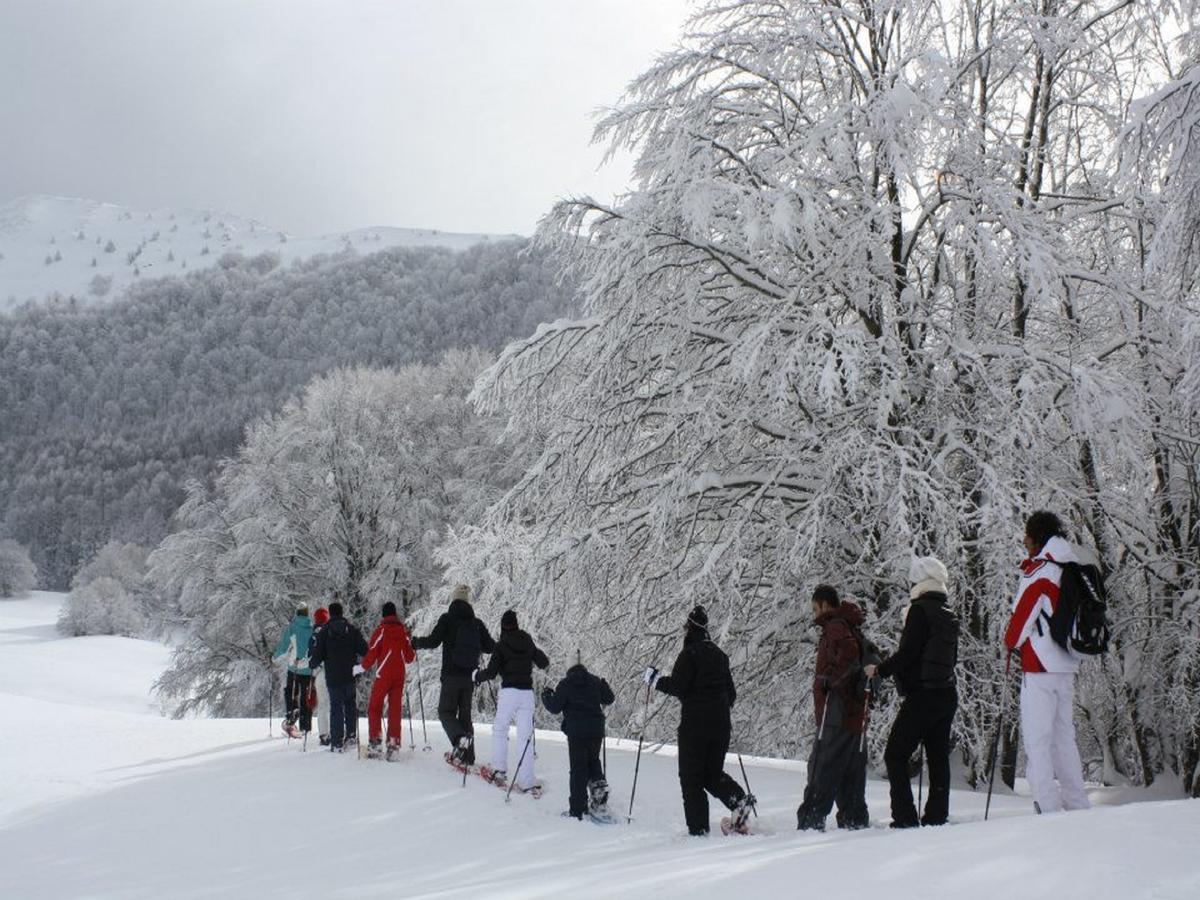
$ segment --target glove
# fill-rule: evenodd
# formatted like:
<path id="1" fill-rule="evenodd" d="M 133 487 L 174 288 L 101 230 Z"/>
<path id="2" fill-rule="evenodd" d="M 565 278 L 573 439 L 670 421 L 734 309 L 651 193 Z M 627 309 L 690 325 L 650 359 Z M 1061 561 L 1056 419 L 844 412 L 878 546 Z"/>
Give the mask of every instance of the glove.
<path id="1" fill-rule="evenodd" d="M 649 666 L 644 673 L 644 683 L 649 686 L 653 687 L 659 676 L 659 670 L 653 666 Z"/>
<path id="2" fill-rule="evenodd" d="M 552 701 L 554 694 L 549 687 L 543 689 L 541 696 L 544 703 L 548 703 Z"/>
<path id="3" fill-rule="evenodd" d="M 479 677 L 479 669 L 477 668 L 472 670 L 471 676 L 471 680 L 473 684 L 480 684 L 481 680 Z"/>
<path id="4" fill-rule="evenodd" d="M 352 674 L 356 677 L 362 675 L 365 671 L 361 665 L 355 664 L 352 669 Z"/>
<path id="5" fill-rule="evenodd" d="M 824 694 L 828 694 L 831 689 L 831 683 L 828 677 L 823 676 L 818 679 L 817 684 Z"/>

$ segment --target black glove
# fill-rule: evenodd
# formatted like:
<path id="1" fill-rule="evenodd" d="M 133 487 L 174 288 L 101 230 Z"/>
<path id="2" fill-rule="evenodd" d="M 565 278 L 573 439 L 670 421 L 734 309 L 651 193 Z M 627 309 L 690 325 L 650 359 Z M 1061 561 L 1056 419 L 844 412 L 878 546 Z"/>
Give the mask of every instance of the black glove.
<path id="1" fill-rule="evenodd" d="M 554 695 L 552 690 L 548 687 L 543 689 L 541 696 L 544 704 L 552 701 Z"/>
<path id="2" fill-rule="evenodd" d="M 829 678 L 825 676 L 822 676 L 817 679 L 817 685 L 822 692 L 827 695 L 831 689 L 831 683 Z"/>

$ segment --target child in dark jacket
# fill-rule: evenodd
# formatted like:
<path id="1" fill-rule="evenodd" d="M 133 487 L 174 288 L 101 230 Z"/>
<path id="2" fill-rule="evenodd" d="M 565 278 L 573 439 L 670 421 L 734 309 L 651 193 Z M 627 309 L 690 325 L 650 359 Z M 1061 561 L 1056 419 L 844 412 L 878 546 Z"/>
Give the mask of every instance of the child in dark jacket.
<path id="1" fill-rule="evenodd" d="M 597 818 L 608 818 L 607 803 L 608 790 L 600 754 L 605 735 L 605 717 L 601 707 L 614 701 L 614 694 L 605 680 L 590 673 L 578 660 L 567 672 L 554 691 L 547 688 L 542 693 L 543 704 L 551 714 L 563 714 L 562 731 L 567 736 L 570 765 L 570 794 L 568 815 L 581 820 L 586 812 Z"/>

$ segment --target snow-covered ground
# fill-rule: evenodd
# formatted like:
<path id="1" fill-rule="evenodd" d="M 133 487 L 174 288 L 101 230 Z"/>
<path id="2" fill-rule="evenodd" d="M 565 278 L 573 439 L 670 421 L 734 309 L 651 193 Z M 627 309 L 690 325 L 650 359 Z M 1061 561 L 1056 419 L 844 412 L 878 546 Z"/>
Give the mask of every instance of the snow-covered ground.
<path id="1" fill-rule="evenodd" d="M 799 762 L 747 759 L 750 780 L 761 801 L 758 837 L 695 839 L 685 837 L 672 749 L 643 757 L 633 825 L 603 827 L 559 818 L 566 801 L 566 748 L 554 732 L 539 731 L 537 769 L 548 790 L 541 800 L 516 795 L 508 805 L 500 791 L 474 778 L 462 783 L 440 760 L 444 742 L 435 722 L 429 722 L 430 752 L 422 752 L 419 722 L 416 749 L 391 765 L 309 749 L 268 734 L 264 720 L 164 719 L 146 690 L 168 657 L 160 644 L 116 638 L 60 638 L 52 627 L 62 595 L 36 594 L 28 600 L 0 600 L 0 818 L 0 896 L 16 898 L 515 897 L 720 897 L 1055 898 L 1193 900 L 1200 896 L 1200 859 L 1193 848 L 1200 829 L 1200 803 L 1179 800 L 1103 805 L 1084 813 L 1035 818 L 1025 797 L 1001 795 L 993 803 L 993 821 L 983 823 L 983 795 L 957 790 L 952 799 L 953 827 L 895 834 L 887 829 L 886 784 L 870 781 L 868 797 L 877 826 L 861 833 L 798 834 L 792 827 L 805 776 Z M 634 763 L 634 743 L 611 741 L 608 758 L 617 807 L 627 804 Z M 1145 796 L 1098 788 L 1092 798 L 1102 805 Z M 481 752 L 488 753 L 487 728 L 481 728 Z"/>
<path id="2" fill-rule="evenodd" d="M 249 257 L 265 252 L 277 253 L 284 264 L 323 253 L 337 253 L 349 247 L 364 254 L 396 246 L 438 246 L 460 251 L 479 242 L 507 237 L 378 226 L 312 237 L 294 237 L 257 221 L 214 211 L 183 209 L 136 210 L 109 203 L 43 195 L 27 195 L 0 205 L 0 314 L 27 299 L 40 300 L 55 293 L 85 303 L 109 302 L 138 279 L 177 275 L 214 265 L 225 252 L 235 251 Z"/>

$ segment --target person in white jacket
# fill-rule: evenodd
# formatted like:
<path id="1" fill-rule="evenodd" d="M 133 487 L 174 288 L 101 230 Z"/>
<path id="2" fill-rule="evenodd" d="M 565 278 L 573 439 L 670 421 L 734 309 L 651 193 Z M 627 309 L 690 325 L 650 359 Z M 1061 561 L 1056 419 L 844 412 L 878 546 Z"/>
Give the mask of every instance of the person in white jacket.
<path id="1" fill-rule="evenodd" d="M 1076 743 L 1073 716 L 1074 682 L 1081 658 L 1056 643 L 1050 633 L 1050 619 L 1058 600 L 1062 569 L 1058 563 L 1079 561 L 1076 552 L 1065 537 L 1062 523 L 1054 513 L 1038 510 L 1027 519 L 1024 542 L 1029 555 L 1021 564 L 1021 575 L 1004 641 L 1010 651 L 1020 651 L 1023 675 L 1020 702 L 1020 723 L 1027 760 L 1027 776 L 1037 813 L 1090 808 L 1090 802 L 1084 787 L 1081 762 Z"/>

